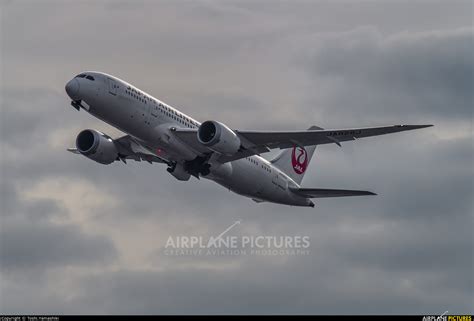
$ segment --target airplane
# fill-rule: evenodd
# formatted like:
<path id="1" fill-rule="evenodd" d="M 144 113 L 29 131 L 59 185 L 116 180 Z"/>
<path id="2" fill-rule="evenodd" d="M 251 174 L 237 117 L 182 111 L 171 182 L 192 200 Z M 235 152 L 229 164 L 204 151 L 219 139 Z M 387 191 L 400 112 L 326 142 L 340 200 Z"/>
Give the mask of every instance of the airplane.
<path id="1" fill-rule="evenodd" d="M 341 142 L 357 140 L 361 138 L 429 127 L 433 125 L 399 125 L 376 127 L 340 129 L 324 129 L 313 125 L 306 130 L 276 131 L 240 130 L 232 129 L 223 123 L 215 120 L 208 120 L 201 123 L 125 81 L 106 73 L 90 71 L 81 73 L 67 82 L 65 89 L 73 107 L 78 110 L 82 109 L 99 119 L 127 134 L 121 137 L 113 138 L 95 129 L 84 129 L 77 135 L 74 148 L 67 148 L 70 152 L 83 155 L 96 162 L 103 164 L 131 160 L 166 164 L 168 172 L 180 181 L 187 181 L 192 177 L 209 179 L 234 192 L 250 198 L 257 203 L 268 202 L 295 206 L 314 207 L 313 198 L 373 195 L 377 195 L 371 191 L 316 188 L 307 188 L 300 185 L 317 146 L 324 144 L 335 144 L 341 147 Z M 270 161 L 259 155 L 277 148 L 281 149 L 280 154 Z"/>

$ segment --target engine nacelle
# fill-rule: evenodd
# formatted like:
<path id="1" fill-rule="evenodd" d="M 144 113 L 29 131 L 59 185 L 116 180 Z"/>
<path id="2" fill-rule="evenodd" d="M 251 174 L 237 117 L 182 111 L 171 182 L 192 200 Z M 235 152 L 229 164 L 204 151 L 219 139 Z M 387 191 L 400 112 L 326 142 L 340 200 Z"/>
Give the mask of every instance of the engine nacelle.
<path id="1" fill-rule="evenodd" d="M 176 166 L 170 167 L 166 170 L 177 179 L 181 181 L 187 181 L 189 180 L 191 175 L 190 174 L 188 171 L 186 171 L 182 164 L 178 163 L 174 165 Z"/>
<path id="2" fill-rule="evenodd" d="M 241 142 L 238 136 L 229 128 L 225 125 L 219 122 L 215 121 L 204 121 L 200 126 L 197 133 L 197 137 L 199 142 L 215 152 L 226 155 L 232 155 L 236 153 L 239 149 L 241 145 Z"/>
<path id="3" fill-rule="evenodd" d="M 118 151 L 112 139 L 106 135 L 98 131 L 90 129 L 86 129 L 79 133 L 76 139 L 76 147 L 79 152 L 83 155 L 93 160 L 102 164 L 109 164 L 115 161 L 118 157 Z"/>

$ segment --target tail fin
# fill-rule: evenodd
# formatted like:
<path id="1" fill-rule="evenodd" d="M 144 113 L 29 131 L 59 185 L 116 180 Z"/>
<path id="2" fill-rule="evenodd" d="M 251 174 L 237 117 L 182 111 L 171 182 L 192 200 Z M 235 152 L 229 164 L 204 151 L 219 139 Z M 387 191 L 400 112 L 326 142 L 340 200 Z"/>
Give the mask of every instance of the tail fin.
<path id="1" fill-rule="evenodd" d="M 296 145 L 292 148 L 285 149 L 270 162 L 277 167 L 285 173 L 290 177 L 298 184 L 300 184 L 302 180 L 316 148 L 316 145 L 303 147 Z M 307 130 L 322 130 L 322 128 L 316 126 L 312 126 Z"/>

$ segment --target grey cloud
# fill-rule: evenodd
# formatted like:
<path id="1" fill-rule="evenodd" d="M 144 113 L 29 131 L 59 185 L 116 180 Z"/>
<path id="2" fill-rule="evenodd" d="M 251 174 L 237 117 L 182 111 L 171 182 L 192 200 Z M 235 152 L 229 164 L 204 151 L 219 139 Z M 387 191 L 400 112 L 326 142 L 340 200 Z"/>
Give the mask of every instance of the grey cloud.
<path id="1" fill-rule="evenodd" d="M 16 183 L 20 180 L 21 172 L 7 173 L 3 171 L 8 164 L 2 163 L 2 180 L 0 185 L 2 193 L 0 199 L 2 206 L 1 210 L 0 243 L 0 267 L 5 271 L 16 274 L 26 270 L 44 273 L 52 268 L 59 268 L 72 265 L 84 266 L 111 263 L 118 255 L 114 245 L 107 237 L 86 232 L 81 226 L 70 223 L 54 223 L 66 219 L 72 214 L 52 199 L 26 199 Z M 29 180 L 34 183 L 37 180 Z"/>
<path id="2" fill-rule="evenodd" d="M 393 36 L 385 36 L 373 28 L 362 28 L 357 30 L 324 38 L 324 45 L 318 46 L 314 54 L 307 63 L 315 77 L 321 77 L 333 82 L 332 90 L 340 92 L 329 100 L 326 112 L 338 115 L 362 115 L 374 118 L 389 117 L 396 115 L 405 115 L 412 119 L 424 119 L 431 121 L 441 118 L 472 119 L 472 106 L 474 99 L 472 88 L 474 84 L 474 64 L 472 60 L 474 53 L 474 34 L 472 28 L 467 28 L 450 31 L 434 31 L 410 34 L 404 33 Z"/>
<path id="3" fill-rule="evenodd" d="M 64 218 L 68 214 L 52 200 L 47 199 L 41 200 L 19 200 L 17 192 L 12 188 L 7 186 L 7 182 L 1 182 L 2 190 L 11 191 L 1 195 L 2 204 L 9 204 L 7 208 L 2 208 L 2 222 L 0 238 L 0 266 L 7 271 L 36 270 L 43 273 L 46 269 L 72 265 L 86 265 L 109 262 L 117 257 L 117 252 L 112 242 L 105 237 L 84 232 L 80 226 L 68 223 L 62 224 L 52 222 L 56 218 Z"/>
<path id="4" fill-rule="evenodd" d="M 455 302 L 448 303 L 452 313 L 462 313 L 469 310 L 469 298 L 464 294 L 460 295 L 458 290 L 453 292 L 450 288 L 445 288 L 444 295 L 436 285 L 437 279 L 428 271 L 408 275 L 398 272 L 387 274 L 375 269 L 344 264 L 347 260 L 342 261 L 325 253 L 324 260 L 316 255 L 310 257 L 296 258 L 285 264 L 274 263 L 267 259 L 256 259 L 250 260 L 235 270 L 225 271 L 215 271 L 191 268 L 163 272 L 144 270 L 127 270 L 81 278 L 75 281 L 82 285 L 88 295 L 80 294 L 71 299 L 73 311 L 80 311 L 84 307 L 95 313 L 103 313 L 109 311 L 116 313 L 203 314 L 244 313 L 244 314 L 327 313 L 345 313 L 348 309 L 352 313 L 396 313 L 402 309 L 406 313 L 426 313 L 433 310 L 438 306 L 445 307 L 447 299 L 451 296 L 455 298 Z"/>
<path id="5" fill-rule="evenodd" d="M 93 264 L 106 263 L 115 258 L 117 253 L 113 244 L 106 237 L 94 235 L 89 235 L 76 226 L 67 224 L 63 225 L 45 222 L 44 221 L 34 222 L 28 220 L 16 219 L 4 219 L 3 221 L 0 250 L 0 264 L 3 269 L 10 270 L 36 269 L 38 272 L 48 268 L 58 268 L 64 266 L 72 265 L 87 266 Z"/>
<path id="6" fill-rule="evenodd" d="M 120 212 L 105 213 L 112 223 L 119 218 L 122 222 L 145 220 L 166 226 L 172 226 L 171 222 L 200 221 L 199 229 L 203 226 L 210 231 L 218 231 L 236 219 L 242 219 L 244 223 L 267 232 L 269 228 L 280 233 L 309 233 L 314 240 L 312 259 L 319 261 L 322 256 L 327 262 L 314 271 L 292 265 L 293 258 L 284 272 L 280 269 L 270 274 L 272 280 L 300 274 L 306 278 L 319 277 L 314 283 L 305 282 L 295 276 L 291 285 L 279 280 L 274 287 L 267 286 L 272 281 L 259 274 L 259 270 L 275 271 L 267 262 L 256 263 L 252 270 L 244 268 L 237 269 L 243 279 L 250 274 L 253 278 L 236 287 L 240 281 L 229 277 L 233 272 L 225 271 L 217 275 L 206 270 L 197 272 L 190 268 L 183 268 L 179 277 L 169 276 L 169 270 L 161 273 L 131 272 L 115 275 L 101 275 L 106 281 L 99 287 L 100 281 L 93 277 L 85 284 L 71 276 L 86 293 L 94 293 L 96 300 L 106 297 L 104 304 L 99 306 L 91 304 L 92 297 L 78 297 L 66 312 L 80 312 L 86 307 L 94 312 L 137 313 L 239 313 L 244 306 L 247 313 L 307 313 L 338 312 L 341 306 L 352 313 L 411 311 L 430 311 L 447 299 L 424 293 L 433 287 L 450 285 L 453 298 L 459 298 L 458 311 L 466 311 L 465 298 L 471 294 L 470 269 L 449 269 L 443 264 L 432 272 L 433 255 L 442 254 L 465 253 L 471 246 L 471 239 L 421 243 L 417 242 L 418 237 L 430 240 L 445 231 L 445 225 L 430 226 L 430 231 L 420 235 L 416 229 L 410 229 L 405 235 L 407 242 L 390 243 L 390 238 L 370 233 L 367 239 L 333 233 L 340 223 L 352 218 L 368 224 L 375 222 L 389 222 L 396 219 L 420 219 L 421 214 L 428 220 L 430 215 L 442 216 L 442 211 L 434 207 L 422 210 L 434 200 L 453 209 L 453 215 L 459 218 L 461 224 L 468 222 L 465 210 L 470 208 L 468 190 L 462 191 L 463 203 L 458 202 L 460 195 L 456 194 L 455 205 L 444 198 L 445 190 L 441 184 L 448 178 L 452 182 L 469 182 L 469 178 L 462 177 L 472 160 L 470 153 L 464 150 L 465 140 L 445 142 L 440 148 L 426 145 L 422 148 L 412 147 L 401 136 L 391 139 L 385 158 L 380 155 L 385 143 L 374 140 L 358 141 L 359 161 L 346 171 L 334 168 L 334 161 L 345 156 L 338 151 L 337 155 L 328 147 L 320 147 L 313 165 L 315 172 L 325 172 L 323 176 L 308 175 L 304 181 L 307 186 L 330 186 L 343 188 L 352 183 L 373 184 L 371 174 L 378 176 L 380 199 L 319 201 L 316 211 L 295 211 L 291 208 L 267 204 L 258 205 L 227 192 L 210 182 L 195 182 L 185 185 L 176 182 L 158 167 L 145 164 L 116 165 L 104 167 L 80 158 L 68 159 L 60 154 L 53 159 L 46 153 L 28 164 L 34 168 L 22 174 L 22 166 L 6 177 L 35 181 L 39 176 L 64 175 L 72 177 L 88 176 L 90 181 L 127 200 Z M 62 264 L 83 265 L 82 260 L 93 259 L 100 262 L 105 252 L 93 252 L 76 261 L 65 255 L 49 258 L 64 260 Z M 62 300 L 42 302 L 35 311 L 56 312 Z M 439 177 L 438 168 L 449 168 L 452 163 L 460 170 L 459 176 Z M 342 288 L 335 276 L 344 274 L 345 284 L 355 272 L 360 277 L 348 284 L 349 288 Z M 356 296 L 373 304 L 373 308 L 363 308 L 353 301 Z M 183 276 L 208 280 L 205 286 L 197 281 L 176 281 Z M 215 304 L 207 304 L 195 298 L 204 292 Z M 396 285 L 404 279 L 410 280 L 412 291 Z M 402 221 L 394 232 L 406 229 L 413 223 Z M 420 163 L 430 167 L 421 171 L 409 167 Z M 350 266 L 356 271 L 334 269 L 333 265 Z M 451 214 L 445 224 L 455 229 Z M 172 270 L 180 266 L 179 260 L 167 267 Z M 211 205 L 202 201 L 211 195 L 214 199 Z M 178 305 L 170 303 L 180 296 L 182 304 Z M 407 155 L 397 157 L 397 150 L 404 150 Z M 157 305 L 156 297 L 169 304 Z M 419 175 L 434 174 L 433 178 L 424 178 Z M 136 185 L 131 198 L 130 184 Z M 81 254 L 77 244 L 70 247 Z M 372 238 L 377 238 L 377 246 L 372 246 Z M 461 282 L 457 280 L 461 274 L 467 281 Z M 13 253 L 21 253 L 20 249 L 12 247 Z M 378 278 L 369 277 L 375 269 Z M 47 252 L 46 248 L 38 247 L 38 252 Z M 424 255 L 417 255 L 416 249 L 424 251 Z M 14 307 L 16 303 L 9 301 L 8 307 Z M 42 241 L 45 236 L 41 235 L 35 240 Z M 163 297 L 161 290 L 166 289 L 167 295 Z M 162 262 L 154 261 L 155 264 L 167 266 Z M 414 250 L 407 251 L 406 246 L 412 246 Z M 313 265 L 305 259 L 303 265 Z M 325 293 L 325 297 L 318 293 L 315 289 Z M 138 293 L 132 299 L 129 293 Z M 384 175 L 388 165 L 391 170 Z M 38 262 L 38 268 L 46 262 Z M 327 278 L 327 283 L 318 279 Z M 376 289 L 369 284 L 378 284 Z M 175 281 L 162 281 L 168 278 Z M 380 190 L 385 185 L 388 189 Z"/>

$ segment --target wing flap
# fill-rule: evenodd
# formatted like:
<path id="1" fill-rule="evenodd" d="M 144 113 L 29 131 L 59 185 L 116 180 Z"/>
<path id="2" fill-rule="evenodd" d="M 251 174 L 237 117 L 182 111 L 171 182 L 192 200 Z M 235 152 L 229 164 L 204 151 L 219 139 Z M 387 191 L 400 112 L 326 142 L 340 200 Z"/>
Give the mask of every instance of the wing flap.
<path id="1" fill-rule="evenodd" d="M 333 189 L 309 188 L 291 188 L 290 186 L 290 190 L 294 193 L 300 196 L 310 198 L 319 198 L 340 197 L 353 196 L 357 196 L 378 195 L 369 191 L 355 190 Z"/>
<path id="2" fill-rule="evenodd" d="M 157 163 L 168 163 L 168 161 L 162 157 L 160 157 L 153 153 L 141 143 L 130 135 L 126 135 L 121 137 L 114 140 L 114 142 L 118 150 L 122 160 L 127 159 L 138 161 L 146 161 L 150 163 L 156 162 Z"/>

